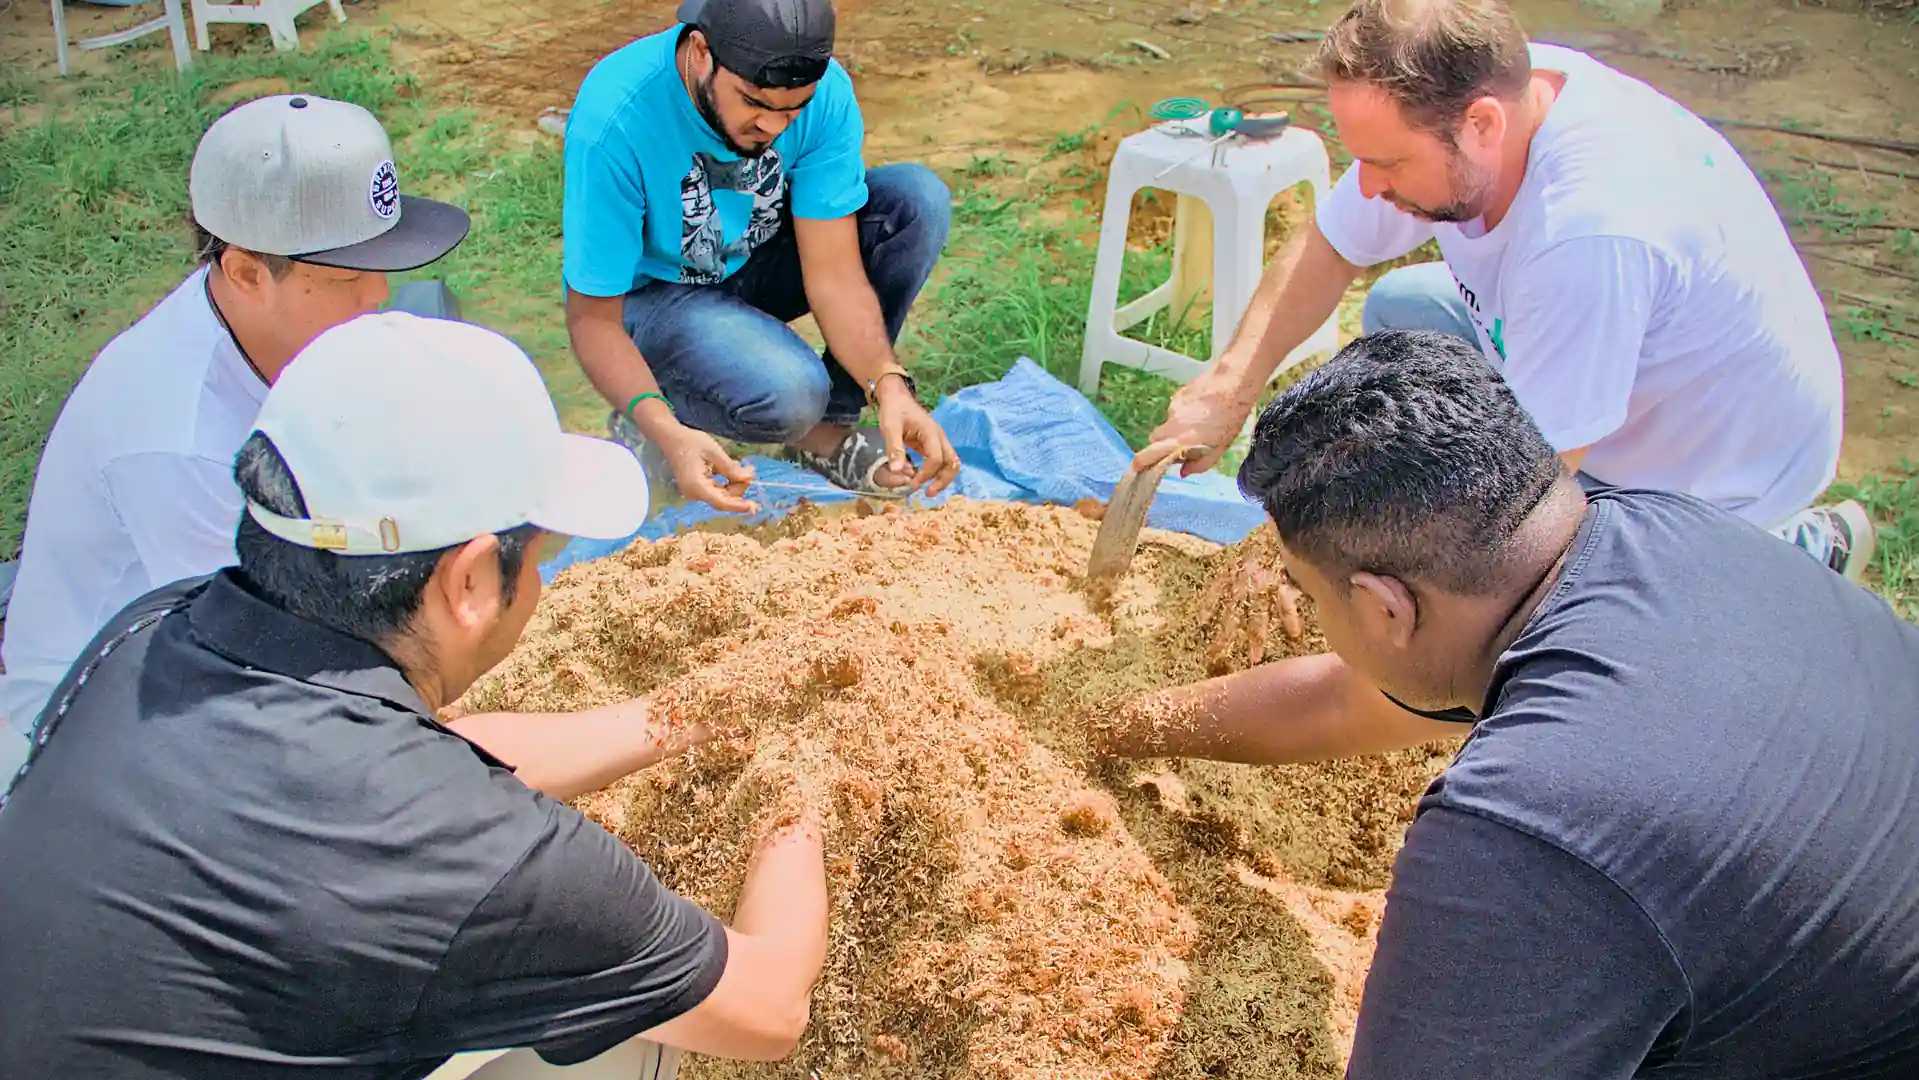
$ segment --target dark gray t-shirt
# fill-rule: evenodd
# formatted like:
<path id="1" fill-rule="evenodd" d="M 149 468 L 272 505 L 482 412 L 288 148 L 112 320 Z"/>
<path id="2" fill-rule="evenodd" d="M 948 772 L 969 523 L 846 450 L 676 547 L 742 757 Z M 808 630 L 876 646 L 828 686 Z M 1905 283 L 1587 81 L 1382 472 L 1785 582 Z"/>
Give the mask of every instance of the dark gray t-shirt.
<path id="1" fill-rule="evenodd" d="M 1919 629 L 1897 619 L 1883 602 L 1776 539 L 1686 495 L 1625 490 L 1596 493 L 1558 583 L 1499 662 L 1486 704 L 1467 744 L 1423 799 L 1399 860 L 1361 1013 L 1350 1075 L 1360 1078 L 1919 1077 Z"/>
<path id="2" fill-rule="evenodd" d="M 726 962 L 725 932 L 710 915 L 664 888 L 640 859 L 574 811 L 524 787 L 501 763 L 433 722 L 400 671 L 375 647 L 292 617 L 257 598 L 232 571 L 162 589 L 134 603 L 97 637 L 39 721 L 48 737 L 0 806 L 0 1075 L 26 1077 L 417 1078 L 460 1050 L 532 1045 L 560 1064 L 584 1059 L 698 1005 L 717 982 Z"/>

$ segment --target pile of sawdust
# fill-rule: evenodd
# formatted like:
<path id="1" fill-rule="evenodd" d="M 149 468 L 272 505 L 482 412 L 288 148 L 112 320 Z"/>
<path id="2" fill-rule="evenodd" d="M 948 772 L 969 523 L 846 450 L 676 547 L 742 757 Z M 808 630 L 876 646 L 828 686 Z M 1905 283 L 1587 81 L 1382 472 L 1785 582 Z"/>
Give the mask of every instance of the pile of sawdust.
<path id="1" fill-rule="evenodd" d="M 777 1067 L 694 1061 L 687 1076 L 1006 1077 L 1335 1076 L 1356 995 L 1351 955 L 1368 954 L 1376 899 L 1326 891 L 1381 885 L 1413 801 L 1440 759 L 1424 751 L 1340 765 L 1261 770 L 1193 762 L 1137 769 L 1093 758 L 1085 734 L 1132 696 L 1267 657 L 1320 647 L 1308 604 L 1289 627 L 1282 577 L 1247 573 L 1245 554 L 1268 566 L 1268 549 L 1227 552 L 1194 539 L 1150 533 L 1132 575 L 1095 605 L 1079 585 L 1096 524 L 1067 509 L 955 503 L 941 510 L 797 518 L 755 535 L 691 534 L 567 571 L 548 592 L 522 646 L 460 704 L 463 711 L 576 709 L 647 693 L 666 716 L 737 732 L 583 800 L 581 808 L 631 844 L 671 886 L 723 913 L 732 907 L 755 837 L 805 806 L 825 819 L 833 920 L 828 963 L 801 1053 Z M 1346 960 L 1322 962 L 1313 935 L 1331 925 L 1352 940 Z M 1288 888 L 1298 881 L 1340 911 L 1315 922 Z"/>

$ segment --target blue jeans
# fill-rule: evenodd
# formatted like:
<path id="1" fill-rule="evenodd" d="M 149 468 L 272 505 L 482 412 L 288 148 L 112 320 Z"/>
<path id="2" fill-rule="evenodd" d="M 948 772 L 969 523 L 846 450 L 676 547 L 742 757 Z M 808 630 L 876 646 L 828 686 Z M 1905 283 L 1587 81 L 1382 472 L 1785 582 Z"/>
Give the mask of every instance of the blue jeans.
<path id="1" fill-rule="evenodd" d="M 741 269 L 717 285 L 696 286 L 654 281 L 626 295 L 623 322 L 681 422 L 723 438 L 749 443 L 791 443 L 821 423 L 856 423 L 866 403 L 865 391 L 828 352 L 819 354 L 786 323 L 810 311 L 793 227 L 790 218 L 774 237 L 755 249 Z M 888 336 L 896 342 L 910 309 L 940 256 L 950 221 L 950 192 L 931 170 L 917 164 L 896 164 L 868 170 L 869 202 L 855 214 L 862 260 L 879 302 Z"/>
<path id="2" fill-rule="evenodd" d="M 1478 347 L 1479 338 L 1454 278 L 1444 262 L 1431 262 L 1394 269 L 1381 277 L 1368 292 L 1362 312 L 1362 331 L 1367 334 L 1392 329 L 1439 331 L 1463 338 Z"/>

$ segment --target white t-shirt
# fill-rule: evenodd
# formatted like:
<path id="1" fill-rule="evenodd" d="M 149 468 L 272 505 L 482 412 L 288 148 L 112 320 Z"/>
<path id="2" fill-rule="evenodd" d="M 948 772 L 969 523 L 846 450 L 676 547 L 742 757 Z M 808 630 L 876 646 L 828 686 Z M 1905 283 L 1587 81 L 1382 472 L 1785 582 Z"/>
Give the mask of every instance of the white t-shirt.
<path id="1" fill-rule="evenodd" d="M 1318 227 L 1344 259 L 1361 266 L 1398 258 L 1434 237 L 1478 329 L 1481 346 L 1552 444 L 1561 451 L 1590 447 L 1581 468 L 1604 483 L 1688 492 L 1763 526 L 1774 525 L 1811 503 L 1835 475 L 1842 428 L 1842 369 L 1821 301 L 1762 187 L 1728 142 L 1685 109 L 1648 86 L 1571 49 L 1532 45 L 1533 67 L 1565 74 L 1565 86 L 1530 144 L 1524 180 L 1507 215 L 1489 232 L 1481 221 L 1431 224 L 1360 193 L 1356 167 L 1345 174 L 1317 212 Z"/>
<path id="2" fill-rule="evenodd" d="M 268 388 L 245 361 L 208 303 L 204 268 L 190 277 L 100 353 L 68 399 L 48 439 L 30 500 L 20 568 L 0 649 L 7 673 L 0 676 L 0 714 L 21 731 L 28 729 L 55 687 L 96 632 L 126 604 L 160 585 L 235 563 L 234 539 L 243 500 L 232 478 L 233 458 L 251 430 Z"/>

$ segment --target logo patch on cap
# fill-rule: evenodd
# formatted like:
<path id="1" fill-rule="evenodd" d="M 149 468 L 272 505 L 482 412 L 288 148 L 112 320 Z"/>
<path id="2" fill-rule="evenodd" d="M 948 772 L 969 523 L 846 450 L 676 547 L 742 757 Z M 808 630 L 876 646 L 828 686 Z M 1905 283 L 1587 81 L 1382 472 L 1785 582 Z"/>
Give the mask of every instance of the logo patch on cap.
<path id="1" fill-rule="evenodd" d="M 397 215 L 399 195 L 396 170 L 391 160 L 383 161 L 376 167 L 370 182 L 369 199 L 372 210 L 382 219 L 392 219 Z"/>

